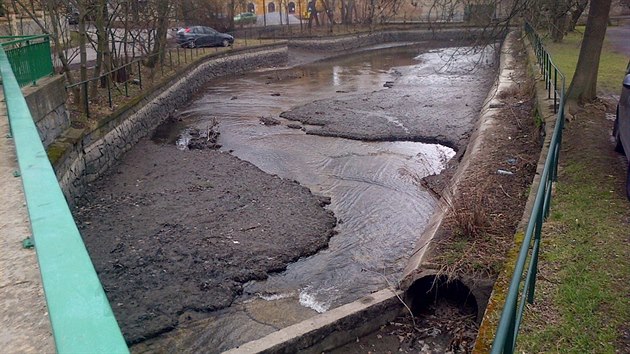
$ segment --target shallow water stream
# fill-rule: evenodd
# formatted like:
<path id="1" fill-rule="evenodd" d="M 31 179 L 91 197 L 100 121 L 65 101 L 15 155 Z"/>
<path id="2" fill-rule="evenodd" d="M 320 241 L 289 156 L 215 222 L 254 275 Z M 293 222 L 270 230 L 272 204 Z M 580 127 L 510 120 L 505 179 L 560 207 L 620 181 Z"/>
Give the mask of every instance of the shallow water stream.
<path id="1" fill-rule="evenodd" d="M 349 302 L 386 287 L 394 287 L 419 236 L 436 206 L 436 198 L 419 184 L 423 177 L 439 173 L 454 154 L 452 149 L 440 145 L 401 141 L 371 142 L 307 134 L 295 123 L 279 118 L 279 114 L 294 107 L 321 99 L 388 89 L 384 85 L 392 82 L 417 85 L 420 81 L 433 85 L 436 90 L 444 89 L 457 77 L 437 73 L 444 64 L 440 56 L 449 55 L 448 49 L 428 50 L 421 43 L 399 47 L 373 50 L 294 68 L 260 71 L 213 82 L 186 108 L 178 112 L 179 124 L 170 128 L 171 138 L 181 132 L 182 126 L 195 126 L 203 130 L 214 117 L 219 121 L 221 149 L 249 162 L 266 172 L 297 181 L 315 193 L 331 198 L 330 208 L 338 219 L 337 234 L 331 240 L 327 249 L 289 265 L 287 270 L 264 281 L 255 281 L 247 284 L 241 297 L 234 305 L 192 325 L 181 333 L 180 341 L 193 352 L 197 348 L 224 350 Z M 279 125 L 261 125 L 260 117 L 278 118 Z"/>

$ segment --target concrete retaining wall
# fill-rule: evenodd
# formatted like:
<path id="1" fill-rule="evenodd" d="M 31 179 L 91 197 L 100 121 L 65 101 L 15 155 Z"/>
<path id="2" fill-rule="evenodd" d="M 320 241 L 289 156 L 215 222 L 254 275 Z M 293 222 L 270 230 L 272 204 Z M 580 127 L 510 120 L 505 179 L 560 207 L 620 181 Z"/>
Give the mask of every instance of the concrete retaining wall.
<path id="1" fill-rule="evenodd" d="M 139 139 L 147 135 L 178 108 L 186 104 L 197 91 L 209 80 L 221 76 L 249 71 L 260 67 L 273 66 L 286 63 L 288 57 L 287 42 L 283 42 L 271 47 L 255 48 L 202 62 L 196 67 L 188 69 L 169 82 L 146 92 L 134 102 L 120 109 L 101 122 L 99 127 L 87 133 L 79 130 L 67 129 L 71 122 L 59 120 L 65 115 L 67 120 L 67 113 L 58 109 L 52 109 L 54 119 L 42 123 L 42 137 L 47 141 L 46 146 L 65 130 L 64 136 L 56 141 L 53 152 L 49 151 L 62 189 L 69 203 L 73 204 L 84 191 L 89 183 L 95 180 L 112 166 L 123 153 L 131 149 Z M 329 39 L 294 39 L 288 43 L 290 47 L 312 50 L 341 51 L 382 43 L 427 40 L 454 40 L 469 39 L 480 33 L 470 29 L 447 29 L 438 31 L 427 30 L 397 31 L 366 33 Z M 59 88 L 51 91 L 63 93 L 65 102 L 65 89 Z"/>
<path id="2" fill-rule="evenodd" d="M 288 56 L 286 44 L 247 51 L 202 62 L 196 67 L 188 70 L 167 83 L 146 93 L 135 102 L 115 112 L 97 128 L 77 138 L 65 151 L 62 157 L 55 162 L 57 177 L 69 203 L 73 204 L 90 182 L 94 181 L 116 162 L 121 155 L 132 148 L 136 142 L 151 132 L 177 109 L 187 103 L 198 90 L 211 79 L 221 76 L 249 71 L 262 67 L 272 66 L 286 63 Z"/>
<path id="3" fill-rule="evenodd" d="M 310 50 L 341 51 L 391 42 L 408 42 L 428 40 L 450 41 L 451 40 L 469 40 L 480 37 L 481 31 L 476 29 L 463 29 L 443 29 L 438 31 L 428 30 L 396 31 L 365 33 L 359 33 L 355 35 L 334 38 L 318 39 L 309 38 L 301 39 L 293 39 L 289 41 L 289 47 Z"/>
<path id="4" fill-rule="evenodd" d="M 70 121 L 69 114 L 65 106 L 66 99 L 65 82 L 64 77 L 60 76 L 49 77 L 38 81 L 36 86 L 27 86 L 22 89 L 24 96 L 32 116 L 35 122 L 44 147 L 47 147 L 68 128 L 70 127 Z"/>

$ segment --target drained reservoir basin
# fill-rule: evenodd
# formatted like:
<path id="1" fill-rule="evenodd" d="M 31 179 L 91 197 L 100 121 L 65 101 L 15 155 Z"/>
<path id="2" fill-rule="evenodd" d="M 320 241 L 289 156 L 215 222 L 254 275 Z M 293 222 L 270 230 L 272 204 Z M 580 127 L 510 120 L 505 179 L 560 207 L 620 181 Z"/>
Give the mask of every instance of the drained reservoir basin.
<path id="1" fill-rule="evenodd" d="M 422 178 L 440 172 L 467 140 L 488 90 L 494 66 L 492 48 L 472 53 L 466 48 L 433 48 L 429 42 L 391 48 L 378 48 L 298 67 L 261 71 L 211 82 L 204 91 L 154 134 L 152 143 L 146 141 L 129 154 L 131 159 L 143 157 L 154 160 L 157 170 L 165 158 L 171 166 L 179 160 L 190 160 L 210 151 L 178 150 L 176 141 L 186 129 L 195 128 L 202 131 L 217 121 L 219 133 L 220 155 L 231 155 L 285 181 L 295 181 L 325 202 L 327 211 L 333 213 L 337 223 L 326 247 L 316 252 L 310 251 L 286 265 L 286 269 L 252 277 L 240 277 L 231 296 L 217 306 L 172 306 L 178 295 L 146 299 L 149 308 L 172 307 L 170 319 L 165 326 L 142 334 L 142 315 L 133 319 L 133 351 L 157 351 L 218 352 L 226 350 L 385 288 L 395 288 L 403 268 L 437 203 L 436 197 L 422 186 Z M 271 224 L 293 223 L 280 231 L 284 234 L 257 241 L 226 232 L 229 241 L 221 246 L 245 250 L 258 241 L 277 251 L 266 255 L 270 262 L 293 243 L 291 231 L 310 227 L 308 223 L 300 224 L 300 214 L 288 213 L 285 218 L 270 220 Z M 92 243 L 88 234 L 99 231 L 94 225 L 94 208 L 83 204 L 85 212 L 78 217 L 79 221 L 91 220 L 81 228 L 89 250 Z M 240 233 L 266 228 L 269 224 L 253 218 L 241 221 Z M 162 291 L 178 291 L 177 281 L 186 282 L 186 266 L 180 271 Z M 146 171 L 147 166 L 120 173 L 138 173 L 125 178 L 132 180 L 158 172 Z M 219 164 L 205 165 L 206 160 L 198 159 L 198 169 L 221 169 Z M 276 206 L 297 207 L 288 199 L 274 199 Z M 234 174 L 232 179 L 241 183 L 251 177 Z M 126 321 L 116 312 L 124 331 Z M 102 200 L 109 191 L 96 192 Z M 120 166 L 132 164 L 124 158 Z M 221 296 L 216 291 L 205 296 Z M 123 178 L 112 173 L 110 179 Z M 101 278 L 105 285 L 112 281 Z M 107 219 L 107 212 L 98 217 Z"/>

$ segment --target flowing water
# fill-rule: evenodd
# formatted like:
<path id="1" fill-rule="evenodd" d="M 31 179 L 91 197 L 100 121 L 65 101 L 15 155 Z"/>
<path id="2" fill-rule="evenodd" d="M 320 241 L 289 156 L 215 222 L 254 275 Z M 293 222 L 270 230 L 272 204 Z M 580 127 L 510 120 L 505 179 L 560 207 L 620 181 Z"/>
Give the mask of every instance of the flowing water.
<path id="1" fill-rule="evenodd" d="M 436 199 L 419 184 L 422 177 L 440 172 L 454 153 L 452 149 L 440 145 L 401 141 L 383 142 L 370 142 L 305 134 L 302 130 L 287 127 L 288 121 L 278 118 L 280 113 L 305 103 L 346 94 L 386 90 L 385 83 L 397 80 L 412 80 L 421 71 L 435 72 L 443 63 L 437 59 L 445 50 L 426 50 L 419 44 L 399 47 L 375 50 L 294 68 L 262 71 L 213 82 L 185 109 L 177 113 L 183 121 L 202 129 L 215 117 L 219 121 L 220 141 L 223 149 L 271 174 L 297 181 L 315 193 L 332 199 L 329 207 L 338 219 L 337 234 L 331 240 L 327 249 L 289 265 L 286 271 L 273 275 L 268 280 L 246 283 L 243 295 L 233 307 L 249 308 L 248 317 L 230 309 L 218 313 L 206 326 L 205 333 L 195 340 L 200 347 L 202 342 L 222 350 L 261 336 L 271 331 L 357 299 L 370 293 L 394 285 L 437 203 Z M 261 306 L 275 309 L 272 314 L 256 315 L 252 308 Z M 259 119 L 264 116 L 279 119 L 280 125 L 262 125 Z"/>

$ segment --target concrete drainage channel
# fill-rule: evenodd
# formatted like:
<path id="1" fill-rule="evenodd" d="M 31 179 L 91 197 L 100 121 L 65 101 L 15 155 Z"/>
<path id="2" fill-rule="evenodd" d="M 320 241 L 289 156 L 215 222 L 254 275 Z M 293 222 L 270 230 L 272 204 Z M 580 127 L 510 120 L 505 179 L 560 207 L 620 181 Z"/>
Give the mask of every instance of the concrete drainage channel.
<path id="1" fill-rule="evenodd" d="M 383 324 L 396 318 L 404 309 L 399 298 L 402 293 L 386 289 L 372 294 L 354 302 L 339 307 L 304 321 L 272 333 L 263 338 L 246 343 L 237 348 L 228 351 L 225 353 L 294 353 L 299 351 L 306 353 L 320 353 L 340 346 L 355 338 L 371 333 Z"/>
<path id="2" fill-rule="evenodd" d="M 428 307 L 442 299 L 459 308 L 465 308 L 478 323 L 483 316 L 493 283 L 487 280 L 477 284 L 441 276 L 435 271 L 423 269 L 422 256 L 425 252 L 416 252 L 409 262 L 401 283 L 401 289 L 384 289 L 371 294 L 351 303 L 341 306 L 232 349 L 224 353 L 320 353 L 332 350 L 374 332 L 386 324 L 400 316 L 412 313 L 416 316 Z M 517 37 L 512 33 L 503 44 L 499 74 L 493 87 L 488 95 L 468 147 L 467 152 L 459 166 L 451 183 L 455 183 L 458 177 L 466 172 L 470 155 L 481 152 L 479 146 L 483 145 L 486 128 L 492 124 L 495 113 L 489 109 L 500 95 L 511 87 L 510 69 L 505 68 L 511 65 L 512 59 L 507 49 Z M 437 209 L 431 220 L 431 224 L 420 239 L 423 245 L 421 249 L 428 249 L 448 209 L 443 207 Z M 456 188 L 452 185 L 450 191 L 457 193 Z M 440 200 L 445 206 L 446 200 Z"/>
<path id="3" fill-rule="evenodd" d="M 425 299 L 435 299 L 438 295 L 452 298 L 455 302 L 472 307 L 476 313 L 486 307 L 483 303 L 484 299 L 475 298 L 470 296 L 470 290 L 463 284 L 457 281 L 449 282 L 433 274 L 426 276 L 418 276 L 402 285 L 406 291 L 395 291 L 391 289 L 380 290 L 353 302 L 328 311 L 296 324 L 274 332 L 262 338 L 242 345 L 227 352 L 232 353 L 253 353 L 258 352 L 269 353 L 308 352 L 319 353 L 336 348 L 348 342 L 377 330 L 381 326 L 410 311 L 415 313 L 428 305 Z M 84 152 L 97 151 L 96 147 L 106 143 L 106 139 L 102 139 L 99 143 L 92 145 Z M 77 173 L 65 180 L 70 185 L 78 175 L 85 177 L 85 173 Z M 110 164 L 99 156 L 97 163 L 106 166 Z M 117 134 L 129 135 L 128 131 L 115 129 Z M 479 133 L 476 139 L 482 140 L 484 135 Z M 87 177 L 96 178 L 97 173 Z M 69 168 L 67 172 L 76 172 Z M 127 123 L 135 123 L 130 119 Z M 482 305 L 477 305 L 481 299 Z M 404 306 L 403 301 L 410 306 Z M 456 35 L 449 32 L 449 36 Z M 484 120 L 483 116 L 480 121 Z"/>
<path id="4" fill-rule="evenodd" d="M 411 311 L 415 315 L 424 310 L 437 300 L 438 296 L 458 306 L 471 308 L 476 314 L 477 306 L 474 298 L 467 287 L 459 281 L 449 281 L 444 277 L 429 276 L 416 281 L 406 292 L 387 289 L 382 290 L 304 321 L 272 333 L 260 339 L 249 342 L 225 352 L 230 354 L 247 353 L 323 353 L 342 346 L 377 330 L 382 326 L 402 315 L 408 315 Z"/>

